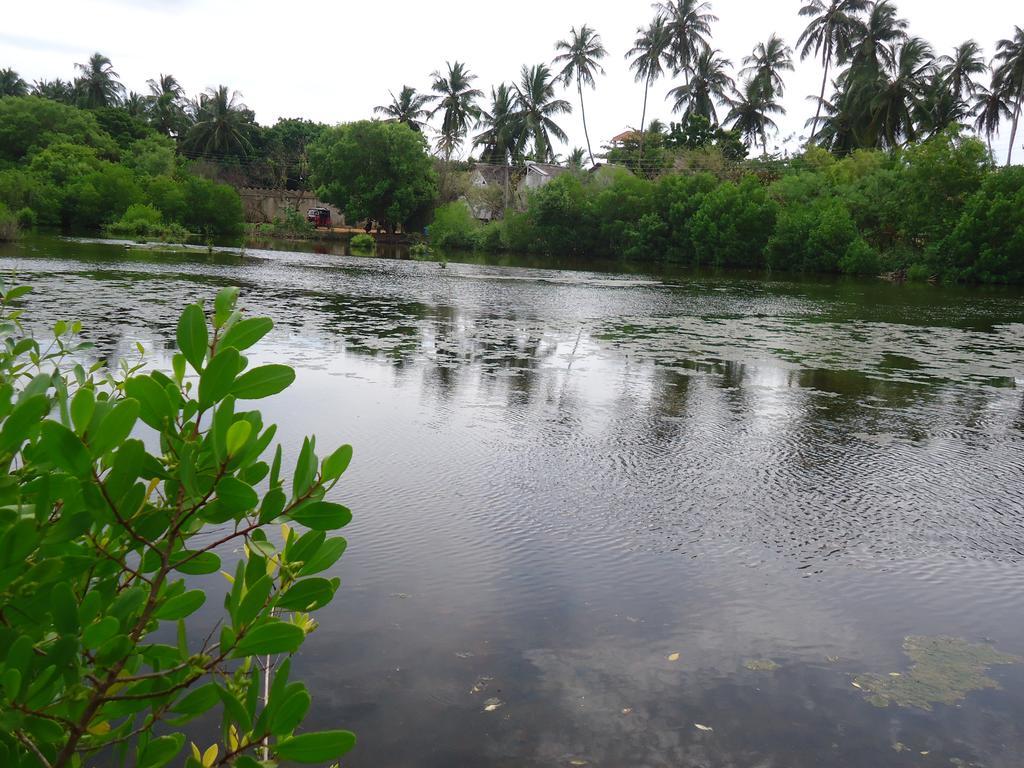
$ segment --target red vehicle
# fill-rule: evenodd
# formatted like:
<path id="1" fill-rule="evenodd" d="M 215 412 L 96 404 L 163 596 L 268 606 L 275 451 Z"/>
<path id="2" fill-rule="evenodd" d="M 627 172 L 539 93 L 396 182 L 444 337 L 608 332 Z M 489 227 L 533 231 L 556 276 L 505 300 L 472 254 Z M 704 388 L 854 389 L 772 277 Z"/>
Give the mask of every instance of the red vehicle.
<path id="1" fill-rule="evenodd" d="M 324 208 L 312 208 L 307 211 L 307 221 L 313 224 L 315 228 L 325 227 L 330 229 L 332 226 L 330 209 Z"/>

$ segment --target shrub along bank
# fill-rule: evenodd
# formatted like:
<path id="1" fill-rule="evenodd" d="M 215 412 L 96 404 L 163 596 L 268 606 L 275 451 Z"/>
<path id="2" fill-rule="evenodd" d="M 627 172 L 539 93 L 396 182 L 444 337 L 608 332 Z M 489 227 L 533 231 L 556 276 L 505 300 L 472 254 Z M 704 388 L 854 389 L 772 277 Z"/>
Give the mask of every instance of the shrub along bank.
<path id="1" fill-rule="evenodd" d="M 786 271 L 858 274 L 905 271 L 912 277 L 938 276 L 946 280 L 980 282 L 1024 282 L 1024 167 L 994 168 L 982 143 L 952 130 L 897 152 L 859 151 L 841 159 L 816 148 L 793 160 L 783 175 L 751 173 L 738 181 L 709 173 L 667 175 L 651 182 L 621 169 L 605 168 L 595 173 L 566 173 L 530 195 L 525 211 L 508 214 L 504 220 L 485 225 L 474 220 L 464 202 L 439 207 L 429 231 L 432 244 L 443 249 L 507 250 L 675 263 L 701 267 L 770 269 Z"/>
<path id="2" fill-rule="evenodd" d="M 98 231 L 108 227 L 121 234 L 144 235 L 185 231 L 210 235 L 239 235 L 243 230 L 243 207 L 235 189 L 191 174 L 176 153 L 174 143 L 140 122 L 132 132 L 118 130 L 116 136 L 109 133 L 94 112 L 35 97 L 0 99 L 0 204 L 17 214 L 21 228 L 37 225 L 80 231 Z"/>

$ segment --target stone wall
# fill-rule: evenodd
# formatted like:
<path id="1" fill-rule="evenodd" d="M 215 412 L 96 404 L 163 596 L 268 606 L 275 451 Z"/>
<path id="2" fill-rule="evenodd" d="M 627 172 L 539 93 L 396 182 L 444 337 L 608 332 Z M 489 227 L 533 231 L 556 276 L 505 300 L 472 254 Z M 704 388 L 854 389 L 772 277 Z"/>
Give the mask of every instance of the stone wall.
<path id="1" fill-rule="evenodd" d="M 324 207 L 330 209 L 333 226 L 345 226 L 344 215 L 335 207 L 321 201 L 311 192 L 291 190 L 242 187 L 238 191 L 243 203 L 245 219 L 248 223 L 270 223 L 288 207 L 293 207 L 304 216 L 309 208 Z"/>

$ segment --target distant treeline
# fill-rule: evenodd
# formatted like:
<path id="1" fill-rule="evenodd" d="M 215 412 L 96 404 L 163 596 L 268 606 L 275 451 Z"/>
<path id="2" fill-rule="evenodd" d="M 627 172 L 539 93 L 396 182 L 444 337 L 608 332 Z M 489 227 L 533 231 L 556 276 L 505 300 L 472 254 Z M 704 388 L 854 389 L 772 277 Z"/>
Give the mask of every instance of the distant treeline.
<path id="1" fill-rule="evenodd" d="M 507 212 L 504 219 L 485 225 L 475 220 L 464 201 L 441 206 L 430 229 L 431 242 L 441 248 L 524 251 L 573 254 L 600 259 L 628 258 L 700 266 L 875 275 L 890 271 L 920 279 L 1013 283 L 1024 282 L 1024 167 L 994 168 L 984 143 L 952 128 L 928 141 L 895 151 L 858 150 L 841 159 L 815 147 L 790 162 L 784 175 L 768 165 L 762 173 L 748 160 L 747 174 L 737 179 L 732 168 L 726 173 L 677 173 L 650 180 L 620 168 L 607 167 L 595 172 L 567 172 L 529 195 L 525 212 Z"/>
<path id="2" fill-rule="evenodd" d="M 175 142 L 120 109 L 85 109 L 34 96 L 0 98 L 0 207 L 16 217 L 22 229 L 37 225 L 82 231 L 108 230 L 129 235 L 182 235 L 188 232 L 209 235 L 237 235 L 243 230 L 243 207 L 235 189 L 201 177 L 189 171 L 186 161 L 176 153 Z"/>

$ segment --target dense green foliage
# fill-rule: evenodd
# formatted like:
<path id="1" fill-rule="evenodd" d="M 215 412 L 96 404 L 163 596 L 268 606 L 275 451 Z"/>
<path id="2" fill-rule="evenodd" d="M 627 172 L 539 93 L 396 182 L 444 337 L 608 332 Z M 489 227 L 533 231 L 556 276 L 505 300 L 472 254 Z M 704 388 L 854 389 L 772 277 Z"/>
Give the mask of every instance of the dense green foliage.
<path id="1" fill-rule="evenodd" d="M 530 194 L 525 212 L 508 214 L 505 220 L 485 225 L 474 220 L 467 206 L 459 203 L 439 208 L 430 230 L 431 244 L 448 249 L 522 250 L 610 259 L 623 257 L 703 266 L 862 274 L 911 270 L 914 275 L 984 282 L 1018 282 L 1024 280 L 1024 177 L 1020 168 L 993 169 L 983 144 L 952 130 L 900 152 L 862 150 L 840 160 L 821 149 L 811 149 L 780 172 L 746 175 L 736 181 L 731 173 L 668 174 L 652 181 L 612 167 L 593 174 L 567 173 Z"/>
<path id="2" fill-rule="evenodd" d="M 65 768 L 90 764 L 102 751 L 141 768 L 234 766 L 238 768 L 333 761 L 354 745 L 350 732 L 297 733 L 312 703 L 304 684 L 289 679 L 290 659 L 317 625 L 311 614 L 332 600 L 339 580 L 320 577 L 345 552 L 345 539 L 327 535 L 350 522 L 349 510 L 324 498 L 347 468 L 353 452 L 345 445 L 319 461 L 314 438 L 306 438 L 291 473 L 284 469 L 281 447 L 265 461 L 276 429 L 242 404 L 271 396 L 291 385 L 295 372 L 283 365 L 250 366 L 242 353 L 272 329 L 269 318 L 244 318 L 236 309 L 237 289 L 224 289 L 209 313 L 196 303 L 180 316 L 172 374 L 143 370 L 143 361 L 108 372 L 100 362 L 87 368 L 88 346 L 79 342 L 79 325 L 60 321 L 44 343 L 26 335 L 12 306 L 28 289 L 0 287 L 0 325 L 5 341 L 0 359 L 0 583 L 0 764 L 14 768 Z M 227 569 L 223 614 L 214 633 L 196 632 L 195 613 L 212 598 L 221 569 Z M 219 724 L 219 744 L 195 746 L 186 759 L 182 726 L 202 715 Z M 243 550 L 236 566 L 222 562 L 222 554 Z M 281 536 L 269 537 L 266 527 L 281 521 Z"/>
<path id="3" fill-rule="evenodd" d="M 19 223 L 18 216 L 11 212 L 6 205 L 0 202 L 0 242 L 5 241 L 12 240 L 17 236 L 19 229 Z"/>
<path id="4" fill-rule="evenodd" d="M 393 232 L 398 228 L 418 229 L 425 220 L 437 193 L 437 176 L 427 150 L 426 142 L 422 135 L 405 124 L 363 121 L 330 128 L 308 149 L 313 181 L 317 185 L 319 197 L 343 210 L 349 221 L 373 221 Z"/>
<path id="5" fill-rule="evenodd" d="M 116 110 L 86 110 L 35 97 L 0 99 L 0 202 L 11 210 L 29 209 L 39 225 L 94 231 L 121 222 L 130 207 L 149 206 L 160 213 L 160 228 L 168 232 L 186 231 L 230 236 L 241 232 L 243 215 L 240 197 L 232 188 L 193 175 L 176 156 L 173 142 L 139 122 L 109 118 Z M 117 131 L 113 135 L 104 126 Z"/>

